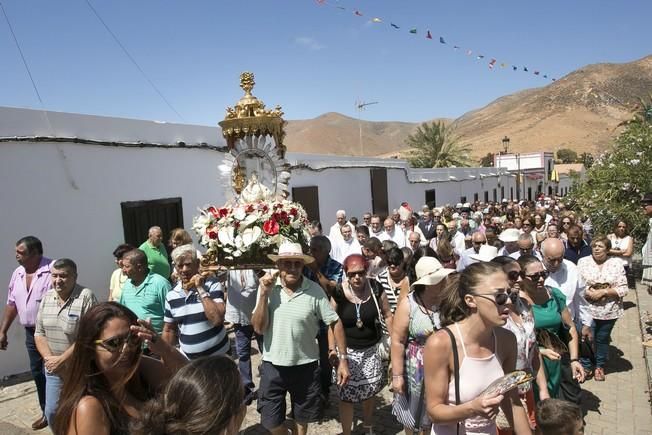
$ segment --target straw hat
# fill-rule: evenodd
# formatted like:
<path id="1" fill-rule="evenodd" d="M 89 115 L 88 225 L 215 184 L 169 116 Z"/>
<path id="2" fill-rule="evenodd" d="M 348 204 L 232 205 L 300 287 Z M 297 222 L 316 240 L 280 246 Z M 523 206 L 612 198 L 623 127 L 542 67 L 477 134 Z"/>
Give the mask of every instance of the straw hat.
<path id="1" fill-rule="evenodd" d="M 495 246 L 487 245 L 486 244 L 481 246 L 478 253 L 470 254 L 468 258 L 482 262 L 488 262 L 492 260 L 498 256 L 498 250 Z"/>
<path id="2" fill-rule="evenodd" d="M 419 259 L 415 266 L 416 275 L 418 279 L 411 286 L 412 289 L 415 285 L 433 285 L 437 284 L 450 274 L 456 272 L 456 270 L 444 268 L 440 262 L 435 257 L 424 256 Z"/>
<path id="3" fill-rule="evenodd" d="M 278 255 L 269 254 L 268 258 L 275 262 L 282 260 L 289 259 L 293 260 L 298 259 L 302 260 L 306 265 L 315 261 L 313 257 L 303 253 L 302 249 L 301 244 L 297 243 L 287 242 L 283 242 L 280 246 Z"/>

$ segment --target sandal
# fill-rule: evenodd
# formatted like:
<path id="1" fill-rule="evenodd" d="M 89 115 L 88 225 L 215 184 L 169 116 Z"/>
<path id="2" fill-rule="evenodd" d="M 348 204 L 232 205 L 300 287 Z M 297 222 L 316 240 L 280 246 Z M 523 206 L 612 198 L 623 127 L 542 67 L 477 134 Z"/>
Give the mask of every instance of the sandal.
<path id="1" fill-rule="evenodd" d="M 595 369 L 594 376 L 595 381 L 599 381 L 600 382 L 605 381 L 605 375 L 604 370 L 602 367 L 598 367 Z"/>
<path id="2" fill-rule="evenodd" d="M 584 368 L 583 369 L 584 375 L 584 379 L 585 381 L 588 380 L 594 376 L 594 373 L 592 369 Z"/>

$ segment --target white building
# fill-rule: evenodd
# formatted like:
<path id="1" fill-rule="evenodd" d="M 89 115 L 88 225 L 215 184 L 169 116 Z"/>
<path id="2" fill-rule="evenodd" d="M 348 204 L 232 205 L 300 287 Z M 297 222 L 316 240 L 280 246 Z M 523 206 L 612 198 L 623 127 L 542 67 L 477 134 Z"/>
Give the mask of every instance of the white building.
<path id="1" fill-rule="evenodd" d="M 102 301 L 107 298 L 109 277 L 115 266 L 111 252 L 123 241 L 143 242 L 150 224 L 158 224 L 167 230 L 178 226 L 189 228 L 198 208 L 209 203 L 220 205 L 225 202 L 225 195 L 218 181 L 217 165 L 222 162 L 224 142 L 219 128 L 0 107 L 0 190 L 2 230 L 0 236 L 0 299 L 6 302 L 8 281 L 16 264 L 13 251 L 16 240 L 25 235 L 35 235 L 42 240 L 46 256 L 51 258 L 70 257 L 78 263 L 80 283 L 92 288 Z M 288 153 L 287 159 L 293 166 L 290 188 L 295 199 L 303 203 L 313 219 L 321 219 L 326 227 L 333 223 L 337 209 L 345 209 L 349 216 L 360 216 L 368 210 L 383 214 L 407 200 L 416 210 L 426 203 L 439 205 L 476 200 L 493 201 L 514 197 L 515 179 L 505 169 L 494 168 L 411 169 L 403 160 L 300 154 Z M 9 333 L 9 350 L 0 354 L 0 377 L 28 370 L 22 329 L 16 320 Z"/>
<path id="2" fill-rule="evenodd" d="M 554 154 L 551 152 L 534 152 L 532 153 L 502 153 L 494 155 L 494 167 L 506 169 L 516 178 L 516 190 L 513 197 L 525 200 L 535 200 L 538 194 L 542 193 L 546 195 L 564 195 L 568 193 L 572 185 L 572 179 L 567 172 L 555 171 Z"/>

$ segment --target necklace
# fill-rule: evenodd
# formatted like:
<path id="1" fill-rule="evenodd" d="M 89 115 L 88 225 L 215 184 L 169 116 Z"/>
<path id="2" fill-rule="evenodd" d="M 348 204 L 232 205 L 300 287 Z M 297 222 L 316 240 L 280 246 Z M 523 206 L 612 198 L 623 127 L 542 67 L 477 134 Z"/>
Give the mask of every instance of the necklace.
<path id="1" fill-rule="evenodd" d="M 363 329 L 364 325 L 364 324 L 361 318 L 361 306 L 364 302 L 361 297 L 358 296 L 352 288 L 350 290 L 353 296 L 355 297 L 356 301 L 354 304 L 356 312 L 356 327 L 359 329 Z"/>

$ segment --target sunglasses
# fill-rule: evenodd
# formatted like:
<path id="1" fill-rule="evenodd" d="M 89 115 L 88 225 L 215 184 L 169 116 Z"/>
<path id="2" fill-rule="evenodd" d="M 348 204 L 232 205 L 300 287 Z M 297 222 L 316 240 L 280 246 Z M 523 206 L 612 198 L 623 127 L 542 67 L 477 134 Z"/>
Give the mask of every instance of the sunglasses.
<path id="1" fill-rule="evenodd" d="M 480 297 L 491 301 L 500 306 L 505 305 L 510 298 L 508 293 L 487 293 L 485 294 L 471 294 L 474 296 Z M 493 298 L 492 298 L 488 296 L 493 296 Z"/>
<path id="2" fill-rule="evenodd" d="M 358 276 L 362 277 L 365 276 L 365 271 L 350 271 L 352 272 L 347 272 L 346 275 L 349 278 L 353 278 L 357 276 Z"/>
<path id="3" fill-rule="evenodd" d="M 98 345 L 111 353 L 122 353 L 128 346 L 135 347 L 139 345 L 140 341 L 137 335 L 133 334 L 130 332 L 126 335 L 113 337 L 103 340 L 95 340 L 94 344 Z"/>
<path id="4" fill-rule="evenodd" d="M 520 275 L 520 272 L 518 271 L 511 271 L 507 273 L 508 279 L 511 281 L 517 281 Z"/>
<path id="5" fill-rule="evenodd" d="M 545 280 L 548 276 L 548 271 L 543 271 L 541 272 L 529 275 L 525 274 L 524 277 L 532 281 L 540 281 L 538 280 L 543 279 Z"/>
<path id="6" fill-rule="evenodd" d="M 562 224 L 571 224 L 571 222 L 569 221 L 562 221 Z"/>
<path id="7" fill-rule="evenodd" d="M 388 263 L 388 267 L 391 267 L 398 268 L 402 266 L 402 264 L 390 263 Z"/>

